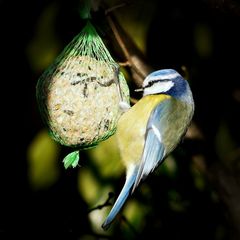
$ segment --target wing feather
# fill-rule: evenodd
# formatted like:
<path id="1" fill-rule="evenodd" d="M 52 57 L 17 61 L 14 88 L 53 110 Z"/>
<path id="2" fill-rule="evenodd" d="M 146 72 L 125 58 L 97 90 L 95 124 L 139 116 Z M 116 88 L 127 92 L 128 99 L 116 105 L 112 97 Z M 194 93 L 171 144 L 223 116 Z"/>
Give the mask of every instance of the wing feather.
<path id="1" fill-rule="evenodd" d="M 148 121 L 146 129 L 144 149 L 142 155 L 137 175 L 132 191 L 133 192 L 140 182 L 146 178 L 148 174 L 152 172 L 163 160 L 165 156 L 165 149 L 164 145 L 162 141 L 162 130 L 164 126 L 164 120 L 162 119 L 166 119 L 166 116 L 168 113 L 171 102 L 171 99 L 166 99 L 161 103 L 154 108 L 151 113 Z M 166 115 L 164 118 L 160 116 Z"/>

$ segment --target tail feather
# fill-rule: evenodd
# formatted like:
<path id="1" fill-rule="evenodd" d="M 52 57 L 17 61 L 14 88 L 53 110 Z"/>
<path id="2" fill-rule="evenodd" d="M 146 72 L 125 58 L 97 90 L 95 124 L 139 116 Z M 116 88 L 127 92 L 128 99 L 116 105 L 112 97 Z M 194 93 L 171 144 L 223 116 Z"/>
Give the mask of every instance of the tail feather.
<path id="1" fill-rule="evenodd" d="M 136 179 L 136 171 L 133 171 L 131 174 L 127 175 L 127 177 L 124 185 L 115 203 L 105 221 L 102 225 L 103 230 L 107 230 L 110 226 L 112 222 L 121 209 L 129 195 L 134 184 Z"/>

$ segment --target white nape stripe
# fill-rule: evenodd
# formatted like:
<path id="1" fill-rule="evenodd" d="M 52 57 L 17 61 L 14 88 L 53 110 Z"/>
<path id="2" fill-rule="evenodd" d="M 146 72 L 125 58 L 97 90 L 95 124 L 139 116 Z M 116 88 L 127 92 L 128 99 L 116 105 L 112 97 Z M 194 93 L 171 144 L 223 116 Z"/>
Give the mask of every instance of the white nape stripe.
<path id="1" fill-rule="evenodd" d="M 162 140 L 161 135 L 159 131 L 155 125 L 150 126 L 152 127 L 153 131 L 160 143 L 162 143 Z"/>
<path id="2" fill-rule="evenodd" d="M 174 82 L 172 81 L 162 82 L 158 81 L 160 82 L 155 82 L 152 86 L 144 88 L 144 91 L 143 96 L 148 95 L 162 93 L 166 92 L 171 89 L 174 85 Z"/>
<path id="3" fill-rule="evenodd" d="M 143 87 L 147 86 L 149 82 L 157 80 L 169 79 L 170 80 L 179 76 L 180 76 L 179 73 L 172 73 L 170 74 L 159 75 L 153 76 L 149 76 L 145 79 L 143 83 Z"/>

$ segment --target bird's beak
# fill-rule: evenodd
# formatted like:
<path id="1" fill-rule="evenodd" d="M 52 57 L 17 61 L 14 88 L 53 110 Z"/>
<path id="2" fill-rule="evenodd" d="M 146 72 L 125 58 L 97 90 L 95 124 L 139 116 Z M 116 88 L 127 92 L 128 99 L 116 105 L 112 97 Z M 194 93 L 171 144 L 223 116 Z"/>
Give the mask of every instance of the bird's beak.
<path id="1" fill-rule="evenodd" d="M 138 88 L 140 89 L 136 89 L 133 91 L 138 92 L 143 92 L 144 89 L 142 88 Z"/>

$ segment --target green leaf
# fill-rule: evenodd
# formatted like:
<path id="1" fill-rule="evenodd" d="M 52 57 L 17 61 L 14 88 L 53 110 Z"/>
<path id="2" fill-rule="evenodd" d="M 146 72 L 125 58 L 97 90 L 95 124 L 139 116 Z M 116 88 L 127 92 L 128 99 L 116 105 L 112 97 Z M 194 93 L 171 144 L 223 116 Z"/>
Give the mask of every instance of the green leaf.
<path id="1" fill-rule="evenodd" d="M 75 151 L 73 152 L 72 152 L 65 157 L 63 161 L 65 169 L 69 168 L 70 166 L 74 168 L 78 165 L 79 159 L 79 151 Z"/>

